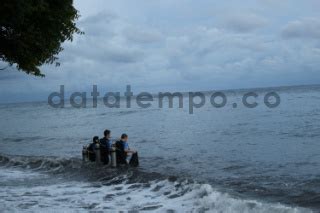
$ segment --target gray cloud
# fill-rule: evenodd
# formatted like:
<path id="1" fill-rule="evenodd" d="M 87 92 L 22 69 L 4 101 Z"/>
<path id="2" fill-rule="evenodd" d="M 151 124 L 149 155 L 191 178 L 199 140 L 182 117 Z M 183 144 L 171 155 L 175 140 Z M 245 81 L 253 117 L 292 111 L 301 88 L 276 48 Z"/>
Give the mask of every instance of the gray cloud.
<path id="1" fill-rule="evenodd" d="M 267 20 L 266 19 L 255 14 L 237 14 L 229 17 L 225 20 L 226 27 L 237 32 L 241 32 L 243 33 L 250 32 L 262 27 L 266 26 L 267 22 Z"/>
<path id="2" fill-rule="evenodd" d="M 124 29 L 123 33 L 130 43 L 131 42 L 135 42 L 145 44 L 159 42 L 164 39 L 162 33 L 154 29 L 149 30 L 141 28 L 130 27 L 125 29 Z"/>
<path id="3" fill-rule="evenodd" d="M 282 1 L 279 9 L 276 0 L 269 0 L 265 3 L 252 4 L 252 1 L 231 1 L 234 3 L 219 2 L 219 4 L 204 0 L 199 3 L 190 1 L 182 7 L 172 1 L 146 1 L 146 5 L 129 2 L 121 5 L 118 0 L 96 5 L 79 22 L 79 27 L 84 31 L 86 35 L 77 36 L 72 43 L 63 44 L 65 49 L 60 55 L 61 67 L 42 66 L 47 78 L 36 78 L 12 71 L 5 74 L 0 73 L 0 101 L 6 100 L 10 95 L 17 97 L 21 94 L 45 94 L 58 90 L 60 84 L 64 84 L 67 91 L 82 91 L 91 89 L 94 83 L 101 89 L 110 90 L 123 90 L 126 84 L 131 84 L 135 90 L 161 91 L 166 90 L 201 90 L 225 88 L 254 87 L 276 85 L 313 83 L 320 81 L 320 52 L 318 39 L 310 39 L 306 42 L 300 42 L 294 39 L 280 39 L 279 32 L 282 26 L 287 25 L 283 30 L 283 37 L 316 38 L 317 32 L 313 27 L 318 26 L 315 17 L 312 21 L 296 17 L 296 5 L 292 8 L 290 1 Z M 307 3 L 294 2 L 302 8 L 300 14 L 310 15 L 312 12 Z M 84 6 L 79 8 L 80 12 L 86 12 L 89 6 L 97 1 L 89 2 L 83 1 Z M 289 20 L 299 20 L 298 24 Z M 105 7 L 107 12 L 101 12 Z M 284 13 L 288 14 L 285 18 Z"/>
<path id="4" fill-rule="evenodd" d="M 127 42 L 127 36 L 124 32 L 123 28 L 128 28 L 127 24 L 120 19 L 115 14 L 108 12 L 100 12 L 81 21 L 79 25 L 86 35 L 81 36 L 80 35 L 76 41 L 76 45 L 68 43 L 65 48 L 69 50 L 61 54 L 63 54 L 62 58 L 67 58 L 69 59 L 64 61 L 75 61 L 74 58 L 82 58 L 85 60 L 89 60 L 96 62 L 129 63 L 133 63 L 143 58 L 143 51 Z M 148 40 L 143 38 L 144 33 L 138 36 L 143 40 Z M 145 35 L 150 37 L 147 30 L 145 31 Z"/>
<path id="5" fill-rule="evenodd" d="M 285 38 L 303 38 L 320 39 L 320 19 L 314 18 L 306 18 L 298 20 L 289 22 L 283 29 L 282 32 L 282 36 Z"/>

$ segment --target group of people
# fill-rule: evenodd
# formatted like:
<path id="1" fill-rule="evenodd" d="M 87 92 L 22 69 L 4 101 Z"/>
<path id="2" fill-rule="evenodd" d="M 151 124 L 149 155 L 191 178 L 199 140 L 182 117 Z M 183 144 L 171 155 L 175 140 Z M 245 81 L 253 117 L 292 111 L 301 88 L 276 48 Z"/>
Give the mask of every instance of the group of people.
<path id="1" fill-rule="evenodd" d="M 93 161 L 97 160 L 95 158 L 95 151 L 99 148 L 100 152 L 101 162 L 104 164 L 109 164 L 110 154 L 111 150 L 114 148 L 116 152 L 116 156 L 117 164 L 129 164 L 133 166 L 138 166 L 139 164 L 137 151 L 130 149 L 128 143 L 128 135 L 124 133 L 125 134 L 122 134 L 119 140 L 115 141 L 115 143 L 112 143 L 111 138 L 111 131 L 107 129 L 104 132 L 104 137 L 100 139 L 99 138 L 98 136 L 94 136 L 93 139 L 92 143 L 87 147 L 87 150 L 89 154 L 89 160 Z"/>

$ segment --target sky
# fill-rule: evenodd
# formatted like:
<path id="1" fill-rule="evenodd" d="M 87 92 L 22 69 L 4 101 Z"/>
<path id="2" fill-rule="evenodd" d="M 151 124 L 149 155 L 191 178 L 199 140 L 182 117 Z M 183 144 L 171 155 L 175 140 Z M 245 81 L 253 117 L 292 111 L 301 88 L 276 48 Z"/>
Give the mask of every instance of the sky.
<path id="1" fill-rule="evenodd" d="M 76 35 L 74 41 L 63 43 L 64 51 L 59 54 L 60 67 L 45 65 L 40 68 L 46 74 L 45 78 L 34 77 L 18 71 L 12 67 L 0 72 L 0 103 L 46 100 L 49 94 L 59 90 L 59 85 L 64 85 L 66 93 L 90 91 L 93 85 L 97 85 L 101 94 L 112 91 L 125 92 L 126 85 L 130 85 L 134 93 L 145 91 L 153 93 L 171 91 L 195 91 L 261 87 L 315 84 L 320 83 L 320 0 L 230 0 L 226 1 L 216 0 L 193 1 L 189 0 L 132 0 L 74 0 L 74 5 L 81 15 L 76 25 L 86 34 Z M 5 67 L 6 63 L 0 61 L 0 67 Z"/>

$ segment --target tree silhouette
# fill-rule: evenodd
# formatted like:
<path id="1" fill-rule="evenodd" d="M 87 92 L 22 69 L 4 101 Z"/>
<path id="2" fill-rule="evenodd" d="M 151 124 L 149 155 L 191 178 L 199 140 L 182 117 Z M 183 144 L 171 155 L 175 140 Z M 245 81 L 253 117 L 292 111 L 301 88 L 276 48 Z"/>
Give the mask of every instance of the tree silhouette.
<path id="1" fill-rule="evenodd" d="M 75 22 L 79 17 L 78 11 L 73 6 L 73 0 L 1 0 L 0 11 L 0 59 L 8 63 L 9 66 L 16 65 L 17 69 L 36 76 L 44 76 L 38 67 L 44 64 L 51 64 L 55 63 L 58 67 L 57 57 L 58 53 L 64 49 L 60 46 L 64 41 L 68 40 L 72 41 L 74 33 L 83 34 L 76 26 Z M 1 70 L 7 67 L 0 67 Z"/>

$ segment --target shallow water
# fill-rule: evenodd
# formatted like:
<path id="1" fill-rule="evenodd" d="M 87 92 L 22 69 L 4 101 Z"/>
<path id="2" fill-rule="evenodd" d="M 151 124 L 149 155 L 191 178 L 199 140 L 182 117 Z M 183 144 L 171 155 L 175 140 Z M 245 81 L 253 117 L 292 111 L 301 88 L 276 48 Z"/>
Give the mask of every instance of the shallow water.
<path id="1" fill-rule="evenodd" d="M 195 110 L 191 116 L 187 107 L 180 109 L 158 108 L 156 102 L 150 108 L 142 109 L 134 105 L 131 109 L 109 109 L 101 104 L 96 108 L 75 109 L 68 106 L 62 109 L 53 109 L 45 103 L 29 103 L 0 105 L 1 118 L 0 127 L 1 176 L 0 181 L 0 208 L 9 212 L 21 209 L 40 211 L 54 207 L 58 210 L 86 211 L 90 210 L 147 210 L 162 211 L 257 212 L 301 212 L 320 209 L 320 147 L 318 143 L 320 138 L 320 86 L 261 89 L 255 90 L 259 95 L 257 108 L 249 109 L 240 105 L 242 90 L 228 92 L 228 105 L 220 109 L 214 108 L 208 103 L 203 107 Z M 83 145 L 88 144 L 94 135 L 101 135 L 105 128 L 111 129 L 114 139 L 125 131 L 129 136 L 129 145 L 139 150 L 141 166 L 137 169 L 123 169 L 97 168 L 91 164 L 82 164 L 80 151 Z M 281 98 L 281 104 L 277 108 L 271 109 L 263 105 L 263 95 L 270 91 L 277 91 Z M 238 103 L 239 107 L 233 108 L 233 102 Z M 183 103 L 188 107 L 188 99 Z"/>

